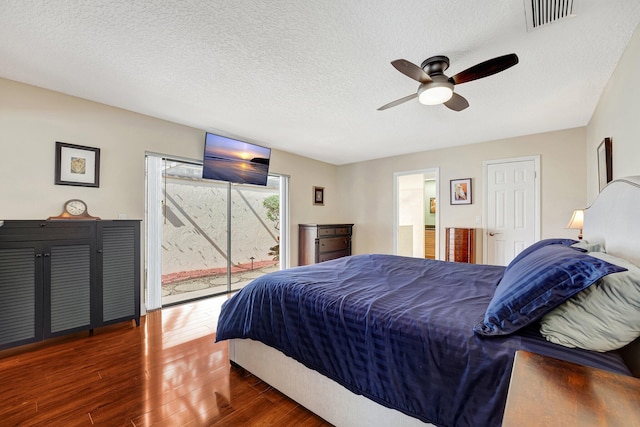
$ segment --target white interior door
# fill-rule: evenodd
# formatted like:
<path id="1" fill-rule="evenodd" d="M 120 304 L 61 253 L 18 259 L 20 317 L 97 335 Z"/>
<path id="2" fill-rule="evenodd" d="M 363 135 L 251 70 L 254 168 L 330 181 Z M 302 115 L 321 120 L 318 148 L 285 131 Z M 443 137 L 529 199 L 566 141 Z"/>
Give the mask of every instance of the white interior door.
<path id="1" fill-rule="evenodd" d="M 485 204 L 487 222 L 484 254 L 484 262 L 488 264 L 501 265 L 507 265 L 517 254 L 540 238 L 539 167 L 539 156 L 524 158 L 485 162 L 486 199 Z"/>

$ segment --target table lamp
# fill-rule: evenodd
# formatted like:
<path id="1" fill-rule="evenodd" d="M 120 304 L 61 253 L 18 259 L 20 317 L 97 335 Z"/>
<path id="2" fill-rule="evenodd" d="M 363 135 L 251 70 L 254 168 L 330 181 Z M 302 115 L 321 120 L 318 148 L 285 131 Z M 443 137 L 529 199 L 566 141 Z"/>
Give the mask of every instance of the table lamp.
<path id="1" fill-rule="evenodd" d="M 566 228 L 573 229 L 579 229 L 578 239 L 582 241 L 582 233 L 584 217 L 584 209 L 576 209 L 573 213 L 571 218 Z"/>

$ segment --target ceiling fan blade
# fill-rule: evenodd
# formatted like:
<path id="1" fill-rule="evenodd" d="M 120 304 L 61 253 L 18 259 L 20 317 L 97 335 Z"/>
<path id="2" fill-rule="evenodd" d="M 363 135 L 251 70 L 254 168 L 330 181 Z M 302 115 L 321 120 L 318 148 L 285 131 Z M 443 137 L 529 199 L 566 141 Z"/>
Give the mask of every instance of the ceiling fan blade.
<path id="1" fill-rule="evenodd" d="M 505 70 L 517 64 L 519 60 L 516 54 L 509 54 L 485 61 L 469 68 L 451 77 L 450 79 L 455 84 L 460 84 L 492 75 Z"/>
<path id="2" fill-rule="evenodd" d="M 421 83 L 427 83 L 432 81 L 428 74 L 420 67 L 406 60 L 402 59 L 398 59 L 391 62 L 392 65 L 399 71 L 409 77 Z"/>
<path id="3" fill-rule="evenodd" d="M 451 99 L 444 103 L 445 106 L 452 110 L 457 111 L 461 111 L 467 108 L 469 105 L 468 101 L 463 97 L 454 92 L 452 97 L 451 98 Z"/>
<path id="4" fill-rule="evenodd" d="M 417 93 L 413 93 L 415 94 L 412 94 L 402 98 L 389 103 L 382 106 L 377 109 L 379 111 L 385 110 L 387 109 L 401 104 L 417 97 Z"/>

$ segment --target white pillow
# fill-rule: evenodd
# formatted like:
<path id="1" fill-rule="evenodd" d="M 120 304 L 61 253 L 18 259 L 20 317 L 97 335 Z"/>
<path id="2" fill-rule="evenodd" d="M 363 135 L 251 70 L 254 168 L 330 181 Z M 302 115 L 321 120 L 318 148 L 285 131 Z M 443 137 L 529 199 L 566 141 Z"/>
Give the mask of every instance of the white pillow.
<path id="1" fill-rule="evenodd" d="M 575 347 L 602 352 L 621 348 L 640 336 L 640 268 L 629 262 L 605 253 L 593 252 L 588 255 L 628 269 L 627 271 L 609 274 L 588 288 L 580 292 L 553 310 L 542 318 L 540 332 L 549 341 L 568 347 Z"/>

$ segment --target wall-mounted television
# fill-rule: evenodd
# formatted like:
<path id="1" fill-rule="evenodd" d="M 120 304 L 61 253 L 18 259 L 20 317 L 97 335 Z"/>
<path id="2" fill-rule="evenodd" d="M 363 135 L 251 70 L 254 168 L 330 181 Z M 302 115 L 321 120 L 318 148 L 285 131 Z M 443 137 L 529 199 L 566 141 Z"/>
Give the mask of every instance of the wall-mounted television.
<path id="1" fill-rule="evenodd" d="M 207 132 L 205 136 L 205 141 L 203 161 L 203 178 L 208 179 L 226 181 L 240 184 L 267 185 L 271 149 Z"/>

